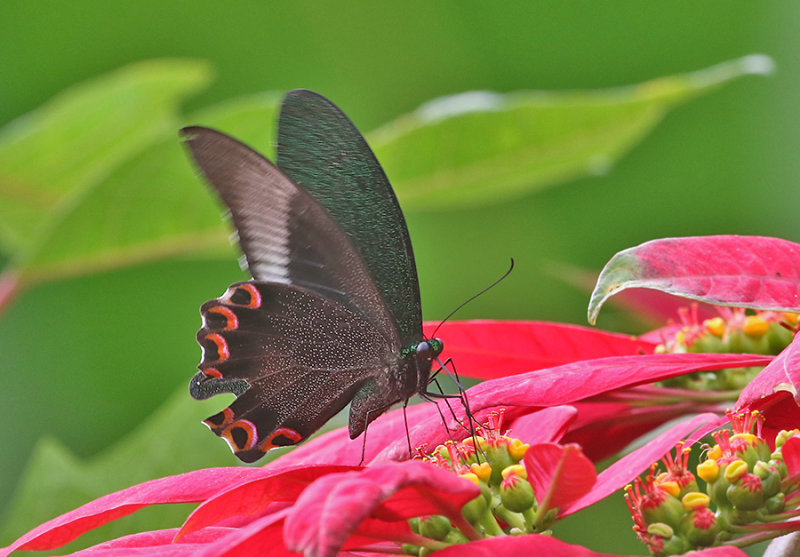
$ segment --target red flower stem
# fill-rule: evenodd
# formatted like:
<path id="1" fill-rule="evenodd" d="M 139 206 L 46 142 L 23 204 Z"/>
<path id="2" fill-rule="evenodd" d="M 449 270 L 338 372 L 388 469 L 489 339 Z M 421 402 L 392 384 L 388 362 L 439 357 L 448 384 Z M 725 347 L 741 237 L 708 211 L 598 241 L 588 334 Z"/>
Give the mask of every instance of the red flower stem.
<path id="1" fill-rule="evenodd" d="M 432 551 L 443 549 L 450 546 L 451 544 L 436 540 L 411 532 L 407 534 L 393 539 L 398 545 L 403 544 L 410 544 L 428 549 Z"/>
<path id="2" fill-rule="evenodd" d="M 788 511 L 768 516 L 768 519 L 761 519 L 767 522 L 778 522 L 791 519 L 800 516 L 800 509 L 796 509 L 798 510 Z"/>
<path id="3" fill-rule="evenodd" d="M 671 405 L 691 401 L 710 403 L 726 402 L 737 399 L 739 391 L 732 390 L 724 391 L 694 391 L 687 389 L 671 389 L 665 388 L 663 393 L 646 393 L 627 392 L 623 391 L 611 394 L 607 399 L 624 402 L 628 402 L 633 406 Z"/>
<path id="4" fill-rule="evenodd" d="M 772 539 L 797 531 L 797 528 L 779 530 L 764 531 L 756 533 L 723 543 L 720 545 L 727 546 L 731 546 L 741 548 L 745 547 L 764 541 Z"/>
<path id="5" fill-rule="evenodd" d="M 350 551 L 362 551 L 368 553 L 375 553 L 393 555 L 404 555 L 402 548 L 396 545 L 388 544 L 382 544 L 376 545 L 364 546 L 350 549 Z"/>

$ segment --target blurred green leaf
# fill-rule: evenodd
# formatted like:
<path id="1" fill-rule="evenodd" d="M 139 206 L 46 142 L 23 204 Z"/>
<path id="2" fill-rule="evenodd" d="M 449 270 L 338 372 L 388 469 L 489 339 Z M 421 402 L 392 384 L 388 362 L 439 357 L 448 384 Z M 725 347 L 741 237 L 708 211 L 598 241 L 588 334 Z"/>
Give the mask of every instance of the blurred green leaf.
<path id="1" fill-rule="evenodd" d="M 236 465 L 237 461 L 224 444 L 198 422 L 218 410 L 221 404 L 219 400 L 198 402 L 189 397 L 183 386 L 137 430 L 106 451 L 87 461 L 80 461 L 54 439 L 45 438 L 39 442 L 7 512 L 7 519 L 0 529 L 0 544 L 5 545 L 39 524 L 101 496 L 148 480 L 207 467 Z M 133 532 L 179 525 L 188 514 L 188 505 L 163 505 L 133 515 L 85 535 L 68 547 L 74 549 Z"/>
<path id="2" fill-rule="evenodd" d="M 370 142 L 393 184 L 405 210 L 444 209 L 501 201 L 586 175 L 605 173 L 625 153 L 648 134 L 670 109 L 680 103 L 709 92 L 744 75 L 766 73 L 772 69 L 772 61 L 764 56 L 752 55 L 695 72 L 656 79 L 629 87 L 581 92 L 518 92 L 506 94 L 470 92 L 431 101 L 416 111 L 384 126 L 369 136 Z"/>
<path id="3" fill-rule="evenodd" d="M 29 246 L 35 239 L 42 226 L 46 226 L 55 215 L 82 202 L 81 193 L 103 179 L 112 168 L 150 142 L 159 134 L 174 130 L 176 110 L 182 98 L 204 86 L 209 79 L 209 69 L 206 63 L 183 60 L 155 60 L 135 64 L 66 90 L 38 109 L 14 121 L 0 130 L 0 245 L 10 253 Z"/>
<path id="4" fill-rule="evenodd" d="M 405 209 L 447 208 L 497 201 L 587 174 L 606 171 L 618 157 L 646 135 L 671 107 L 744 75 L 768 71 L 770 59 L 752 55 L 691 74 L 663 78 L 624 88 L 576 93 L 519 92 L 503 95 L 475 91 L 436 100 L 368 135 L 380 161 L 387 169 Z M 12 264 L 13 273 L 22 285 L 173 256 L 231 254 L 221 210 L 210 195 L 202 195 L 200 183 L 174 136 L 180 125 L 170 119 L 171 129 L 134 156 L 102 156 L 105 150 L 86 158 L 82 175 L 85 186 L 54 211 L 25 250 L 18 252 Z M 278 98 L 270 94 L 231 101 L 193 116 L 188 121 L 221 129 L 263 151 L 271 144 Z M 66 146 L 73 142 L 67 135 L 59 138 Z M 39 166 L 18 153 L 28 166 Z M 83 149 L 90 150 L 88 142 L 78 142 Z M 149 83 L 154 78 L 146 73 L 143 79 Z M 99 134 L 92 139 L 99 142 L 106 134 Z M 91 170 L 92 162 L 101 169 Z"/>
<path id="5" fill-rule="evenodd" d="M 175 123 L 166 138 L 154 143 L 143 151 L 125 161 L 51 222 L 34 246 L 15 261 L 15 271 L 23 282 L 37 282 L 65 276 L 85 274 L 105 268 L 120 267 L 170 256 L 221 253 L 230 258 L 233 253 L 222 217 L 222 210 L 213 197 L 205 194 L 202 183 L 187 159 L 177 136 L 179 125 Z M 260 150 L 270 145 L 278 96 L 260 95 L 223 104 L 189 117 L 188 121 L 224 130 Z"/>

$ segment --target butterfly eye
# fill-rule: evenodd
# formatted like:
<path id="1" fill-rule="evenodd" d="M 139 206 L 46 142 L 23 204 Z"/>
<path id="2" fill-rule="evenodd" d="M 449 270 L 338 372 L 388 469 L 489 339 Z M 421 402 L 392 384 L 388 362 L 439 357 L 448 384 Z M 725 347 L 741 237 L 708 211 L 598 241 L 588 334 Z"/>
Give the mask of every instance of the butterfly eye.
<path id="1" fill-rule="evenodd" d="M 430 360 L 432 357 L 432 351 L 431 347 L 427 341 L 422 341 L 417 344 L 416 351 L 416 355 L 418 360 Z"/>
<path id="2" fill-rule="evenodd" d="M 426 341 L 433 353 L 431 357 L 434 358 L 440 355 L 444 348 L 443 343 L 444 342 L 437 338 L 433 338 Z"/>
<path id="3" fill-rule="evenodd" d="M 418 360 L 423 361 L 431 361 L 439 355 L 443 348 L 443 343 L 438 339 L 428 339 L 430 340 L 418 342 L 416 349 L 416 355 Z"/>
<path id="4" fill-rule="evenodd" d="M 430 361 L 437 357 L 443 351 L 443 342 L 440 340 L 435 338 L 418 343 L 416 349 L 416 355 L 418 360 L 426 360 Z"/>

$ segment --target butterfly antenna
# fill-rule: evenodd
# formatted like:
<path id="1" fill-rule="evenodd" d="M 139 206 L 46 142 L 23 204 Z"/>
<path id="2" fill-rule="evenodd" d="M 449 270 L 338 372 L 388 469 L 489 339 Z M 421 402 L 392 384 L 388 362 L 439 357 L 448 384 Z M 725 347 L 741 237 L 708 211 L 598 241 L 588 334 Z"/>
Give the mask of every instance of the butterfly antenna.
<path id="1" fill-rule="evenodd" d="M 515 263 L 513 256 L 510 260 L 510 265 L 503 275 L 497 279 L 491 284 L 470 297 L 459 305 L 453 310 L 441 321 L 439 323 L 430 337 L 435 338 L 436 334 L 441 326 L 448 320 L 458 311 L 466 305 L 494 287 L 507 277 L 513 270 Z"/>

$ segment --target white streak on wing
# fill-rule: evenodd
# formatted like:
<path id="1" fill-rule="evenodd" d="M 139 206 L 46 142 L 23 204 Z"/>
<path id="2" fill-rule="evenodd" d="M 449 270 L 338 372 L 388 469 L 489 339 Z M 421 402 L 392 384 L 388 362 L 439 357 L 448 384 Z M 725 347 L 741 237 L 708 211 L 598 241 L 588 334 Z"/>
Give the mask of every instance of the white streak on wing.
<path id="1" fill-rule="evenodd" d="M 247 196 L 239 201 L 239 216 L 241 221 L 240 232 L 250 274 L 260 280 L 289 284 L 289 265 L 290 261 L 289 240 L 289 221 L 290 203 L 294 193 L 294 187 L 281 175 L 282 179 L 270 180 L 268 189 L 263 183 L 259 183 L 261 195 L 253 196 L 247 191 L 242 192 Z M 263 181 L 263 175 L 259 172 L 243 171 L 241 178 L 251 183 Z"/>

